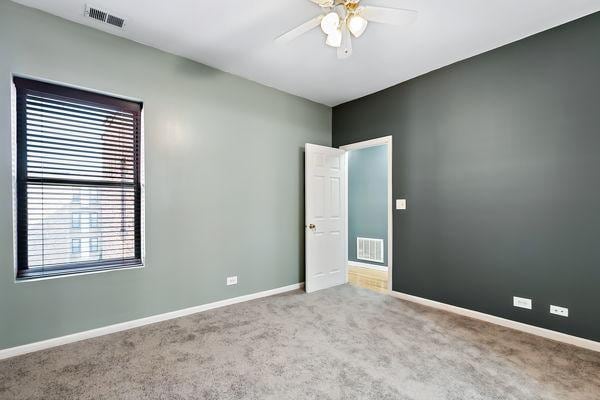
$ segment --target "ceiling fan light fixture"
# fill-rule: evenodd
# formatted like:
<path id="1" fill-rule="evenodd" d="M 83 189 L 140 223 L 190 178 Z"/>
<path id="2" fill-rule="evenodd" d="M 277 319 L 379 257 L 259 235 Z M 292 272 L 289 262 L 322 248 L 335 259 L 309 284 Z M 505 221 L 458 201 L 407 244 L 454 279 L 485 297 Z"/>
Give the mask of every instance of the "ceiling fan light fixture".
<path id="1" fill-rule="evenodd" d="M 367 20 L 360 16 L 353 13 L 348 19 L 347 24 L 348 28 L 353 35 L 357 38 L 361 36 L 364 32 L 368 24 Z"/>
<path id="2" fill-rule="evenodd" d="M 337 48 L 341 46 L 342 36 L 341 30 L 340 29 L 336 29 L 336 30 L 329 34 L 327 36 L 326 44 L 332 47 L 333 47 Z"/>
<path id="3" fill-rule="evenodd" d="M 335 12 L 331 12 L 325 15 L 321 21 L 321 29 L 325 34 L 329 35 L 333 33 L 338 30 L 340 24 L 340 20 L 339 15 Z"/>
<path id="4" fill-rule="evenodd" d="M 415 20 L 418 11 L 412 10 L 388 7 L 370 6 L 360 6 L 360 0 L 310 0 L 321 8 L 320 14 L 276 38 L 276 43 L 287 43 L 312 30 L 320 27 L 326 36 L 325 45 L 336 48 L 337 59 L 346 59 L 352 55 L 352 43 L 353 37 L 358 38 L 362 36 L 370 22 L 399 26 L 408 24 Z"/>

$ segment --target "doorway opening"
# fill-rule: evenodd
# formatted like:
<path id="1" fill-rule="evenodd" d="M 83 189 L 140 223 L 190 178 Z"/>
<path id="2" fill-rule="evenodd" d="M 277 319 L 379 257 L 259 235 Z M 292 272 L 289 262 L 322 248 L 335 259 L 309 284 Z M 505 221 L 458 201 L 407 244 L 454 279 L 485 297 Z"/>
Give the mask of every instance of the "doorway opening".
<path id="1" fill-rule="evenodd" d="M 347 269 L 347 282 L 353 285 L 384 293 L 391 291 L 392 254 L 392 136 L 379 138 L 339 147 L 345 151 L 346 159 L 346 223 L 347 245 L 346 257 Z"/>

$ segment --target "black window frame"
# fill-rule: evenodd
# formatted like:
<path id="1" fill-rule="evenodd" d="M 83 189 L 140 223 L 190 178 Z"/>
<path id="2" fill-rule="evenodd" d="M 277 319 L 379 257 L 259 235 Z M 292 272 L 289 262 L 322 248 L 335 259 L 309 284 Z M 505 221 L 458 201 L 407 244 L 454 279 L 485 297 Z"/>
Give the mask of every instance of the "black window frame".
<path id="1" fill-rule="evenodd" d="M 13 81 L 16 91 L 16 245 L 17 249 L 16 266 L 16 280 L 23 280 L 75 274 L 90 272 L 143 266 L 143 251 L 142 210 L 143 206 L 141 166 L 142 162 L 142 142 L 141 123 L 143 103 L 116 97 L 82 89 L 26 78 L 14 76 Z M 29 181 L 27 175 L 27 125 L 26 98 L 27 94 L 36 92 L 45 95 L 49 95 L 59 99 L 66 99 L 84 105 L 109 107 L 117 111 L 127 111 L 133 115 L 133 138 L 137 146 L 133 152 L 134 162 L 134 178 L 132 184 L 101 182 L 94 181 L 93 184 L 99 186 L 125 186 L 133 188 L 135 208 L 134 217 L 134 258 L 125 260 L 107 260 L 65 264 L 53 266 L 45 266 L 42 271 L 30 271 L 28 265 L 28 242 L 27 185 Z M 47 181 L 54 183 L 71 185 L 75 187 L 88 185 L 90 181 L 72 179 L 68 180 L 51 178 Z"/>

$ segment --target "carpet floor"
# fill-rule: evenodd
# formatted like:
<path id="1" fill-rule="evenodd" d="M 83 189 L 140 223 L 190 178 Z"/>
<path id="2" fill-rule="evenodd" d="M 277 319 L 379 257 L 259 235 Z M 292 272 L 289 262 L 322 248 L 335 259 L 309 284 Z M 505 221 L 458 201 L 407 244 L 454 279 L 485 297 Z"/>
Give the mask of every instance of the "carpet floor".
<path id="1" fill-rule="evenodd" d="M 600 354 L 414 304 L 363 289 L 345 285 L 308 295 L 299 291 L 239 304 L 63 346 L 6 360 L 0 362 L 0 399 L 61 399 L 348 399 L 465 400 L 469 399 L 538 400 L 600 400 Z"/>

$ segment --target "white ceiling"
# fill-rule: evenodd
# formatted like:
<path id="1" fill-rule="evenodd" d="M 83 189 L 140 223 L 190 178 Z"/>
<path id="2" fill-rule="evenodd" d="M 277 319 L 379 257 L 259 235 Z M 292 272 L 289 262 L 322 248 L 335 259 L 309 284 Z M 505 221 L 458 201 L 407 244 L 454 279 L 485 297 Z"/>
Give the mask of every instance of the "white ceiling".
<path id="1" fill-rule="evenodd" d="M 600 0 L 362 0 L 362 4 L 419 10 L 418 21 L 408 27 L 398 27 L 371 23 L 363 36 L 353 42 L 354 55 L 346 60 L 337 60 L 335 50 L 324 45 L 324 35 L 316 29 L 286 45 L 276 45 L 272 39 L 320 13 L 320 8 L 307 0 L 174 0 L 162 1 L 128 0 L 94 0 L 91 4 L 127 18 L 126 27 L 123 31 L 99 24 L 83 16 L 85 0 L 17 0 L 16 2 L 29 6 L 203 63 L 227 72 L 330 106 L 336 105 L 377 91 L 452 63 L 495 48 L 600 10 Z"/>

